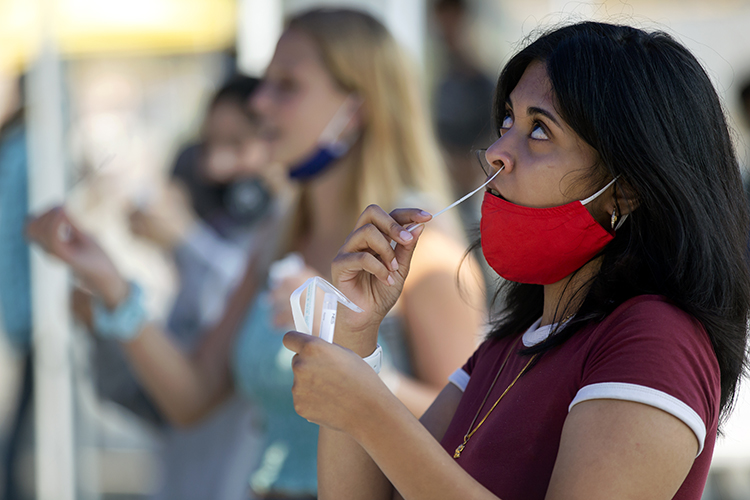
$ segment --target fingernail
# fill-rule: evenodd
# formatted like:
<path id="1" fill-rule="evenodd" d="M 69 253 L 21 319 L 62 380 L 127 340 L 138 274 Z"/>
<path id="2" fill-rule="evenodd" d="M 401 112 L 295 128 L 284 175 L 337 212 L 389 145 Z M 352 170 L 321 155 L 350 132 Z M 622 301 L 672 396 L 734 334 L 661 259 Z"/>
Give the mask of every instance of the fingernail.
<path id="1" fill-rule="evenodd" d="M 405 230 L 400 232 L 400 238 L 405 241 L 411 241 L 413 238 L 412 234 Z"/>
<path id="2" fill-rule="evenodd" d="M 429 217 L 433 216 L 429 213 L 423 210 L 421 212 L 420 210 L 420 215 L 424 216 L 425 217 Z"/>
<path id="3" fill-rule="evenodd" d="M 397 261 L 396 258 L 393 258 L 392 262 L 391 260 L 391 267 L 393 271 L 399 270 L 398 269 L 399 266 Z"/>
<path id="4" fill-rule="evenodd" d="M 395 285 L 395 282 L 393 278 L 389 275 L 387 279 L 387 281 L 391 286 Z"/>

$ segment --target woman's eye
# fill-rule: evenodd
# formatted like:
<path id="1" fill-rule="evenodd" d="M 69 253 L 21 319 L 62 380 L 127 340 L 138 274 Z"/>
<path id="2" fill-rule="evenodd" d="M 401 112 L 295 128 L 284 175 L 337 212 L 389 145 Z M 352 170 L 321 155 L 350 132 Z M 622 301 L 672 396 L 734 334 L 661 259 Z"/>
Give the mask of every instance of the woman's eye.
<path id="1" fill-rule="evenodd" d="M 288 93 L 292 92 L 296 89 L 296 85 L 294 81 L 288 79 L 284 79 L 277 82 L 277 89 L 282 92 Z"/>
<path id="2" fill-rule="evenodd" d="M 263 84 L 269 91 L 277 96 L 284 96 L 292 93 L 296 90 L 297 86 L 295 81 L 288 77 L 280 75 L 269 76 L 267 75 Z"/>
<path id="3" fill-rule="evenodd" d="M 506 114 L 503 120 L 501 125 L 501 129 L 506 130 L 511 128 L 513 124 L 513 120 L 510 114 Z"/>
<path id="4" fill-rule="evenodd" d="M 539 124 L 535 124 L 531 134 L 532 139 L 542 140 L 546 140 L 549 138 L 543 128 Z"/>

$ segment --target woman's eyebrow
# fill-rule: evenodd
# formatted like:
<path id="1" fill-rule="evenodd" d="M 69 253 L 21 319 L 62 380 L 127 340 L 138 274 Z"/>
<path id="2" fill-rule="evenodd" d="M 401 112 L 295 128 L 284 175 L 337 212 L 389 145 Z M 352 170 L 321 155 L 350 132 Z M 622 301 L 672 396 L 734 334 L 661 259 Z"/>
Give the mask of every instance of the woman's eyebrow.
<path id="1" fill-rule="evenodd" d="M 527 107 L 527 115 L 541 115 L 547 118 L 554 123 L 557 127 L 561 129 L 563 128 L 560 123 L 555 117 L 552 113 L 542 108 L 534 106 Z M 513 110 L 513 104 L 509 95 L 505 100 L 506 106 Z"/>
<path id="2" fill-rule="evenodd" d="M 555 124 L 558 128 L 562 129 L 562 127 L 558 121 L 553 114 L 546 110 L 542 108 L 532 106 L 527 108 L 527 113 L 530 115 L 534 115 L 536 114 L 541 115 L 547 118 Z"/>

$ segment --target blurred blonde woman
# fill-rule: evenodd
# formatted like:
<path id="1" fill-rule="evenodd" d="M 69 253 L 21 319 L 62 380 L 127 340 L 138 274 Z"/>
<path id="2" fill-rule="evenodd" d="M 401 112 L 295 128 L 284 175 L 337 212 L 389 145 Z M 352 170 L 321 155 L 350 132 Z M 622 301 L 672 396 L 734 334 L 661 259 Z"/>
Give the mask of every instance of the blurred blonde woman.
<path id="1" fill-rule="evenodd" d="M 138 318 L 138 289 L 121 277 L 97 245 L 73 226 L 61 240 L 60 226 L 71 224 L 61 209 L 51 211 L 31 223 L 30 235 L 50 252 L 65 260 L 101 299 L 100 317 L 125 344 L 131 363 L 167 418 L 183 426 L 201 420 L 234 390 L 252 398 L 265 413 L 265 448 L 261 465 L 249 480 L 254 495 L 262 498 L 311 499 L 317 495 L 316 460 L 318 427 L 295 414 L 291 393 L 291 353 L 282 346 L 282 334 L 292 327 L 289 294 L 314 274 L 330 280 L 330 263 L 365 207 L 374 203 L 389 207 L 406 204 L 437 210 L 449 203 L 446 177 L 416 81 L 395 40 L 377 20 L 358 11 L 325 9 L 307 12 L 291 19 L 278 44 L 263 83 L 250 102 L 261 117 L 263 131 L 274 161 L 288 166 L 288 174 L 300 187 L 290 215 L 267 223 L 268 246 L 250 264 L 244 280 L 228 306 L 225 315 L 193 358 L 186 357 L 156 325 Z M 383 378 L 398 398 L 417 416 L 430 405 L 447 378 L 475 348 L 484 321 L 482 282 L 474 261 L 464 260 L 464 243 L 457 221 L 448 213 L 426 227 L 410 270 L 411 279 L 380 333 L 387 366 Z M 269 263 L 293 253 L 297 256 L 295 272 L 278 273 L 280 266 L 273 266 L 273 278 L 268 284 Z"/>

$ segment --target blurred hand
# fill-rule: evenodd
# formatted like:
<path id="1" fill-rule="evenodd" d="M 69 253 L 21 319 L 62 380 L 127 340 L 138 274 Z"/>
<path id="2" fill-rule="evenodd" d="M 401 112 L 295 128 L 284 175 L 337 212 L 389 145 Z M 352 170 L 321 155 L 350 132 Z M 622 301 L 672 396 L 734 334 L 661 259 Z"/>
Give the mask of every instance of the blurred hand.
<path id="1" fill-rule="evenodd" d="M 397 209 L 387 215 L 379 206 L 371 205 L 362 213 L 353 231 L 342 246 L 332 265 L 333 284 L 352 301 L 363 309 L 364 313 L 357 313 L 341 307 L 337 315 L 336 342 L 352 349 L 362 356 L 368 356 L 374 347 L 380 322 L 395 304 L 402 291 L 416 243 L 425 226 L 419 226 L 410 233 L 404 229 L 413 223 L 423 223 L 431 220 L 431 215 L 417 209 Z M 391 239 L 398 243 L 393 250 L 390 245 Z"/>
<path id="2" fill-rule="evenodd" d="M 298 288 L 303 285 L 306 280 L 312 277 L 319 276 L 318 272 L 309 266 L 305 266 L 300 272 L 282 279 L 278 285 L 271 292 L 271 298 L 273 305 L 274 316 L 273 319 L 275 327 L 294 327 L 290 298 L 291 294 Z M 317 298 L 316 303 L 319 307 L 316 309 L 322 309 L 323 293 Z M 316 318 L 320 318 L 320 311 L 316 311 Z M 317 324 L 312 327 L 317 330 Z M 306 296 L 303 294 L 302 301 Z"/>
<path id="3" fill-rule="evenodd" d="M 150 203 L 146 206 L 135 210 L 130 214 L 130 228 L 134 234 L 149 240 L 168 252 L 184 240 L 196 221 L 190 202 L 189 197 L 184 188 L 175 183 L 171 183 L 154 202 Z"/>
<path id="4" fill-rule="evenodd" d="M 83 285 L 102 298 L 105 304 L 110 308 L 114 308 L 128 295 L 129 285 L 120 275 L 110 258 L 92 238 L 75 227 L 62 207 L 56 207 L 29 221 L 26 228 L 26 233 L 29 240 L 38 244 L 43 250 L 59 259 L 70 266 L 72 270 L 79 278 Z"/>
<path id="5" fill-rule="evenodd" d="M 92 295 L 88 292 L 79 287 L 74 287 L 71 296 L 71 305 L 74 317 L 77 321 L 84 325 L 89 331 L 93 331 L 93 314 Z"/>
<path id="6" fill-rule="evenodd" d="M 349 433 L 366 426 L 366 421 L 374 412 L 370 409 L 384 398 L 394 397 L 372 368 L 355 353 L 336 344 L 331 344 L 316 337 L 292 331 L 284 336 L 283 344 L 296 354 L 292 361 L 294 380 L 292 391 L 295 409 L 299 415 L 317 424 Z"/>

